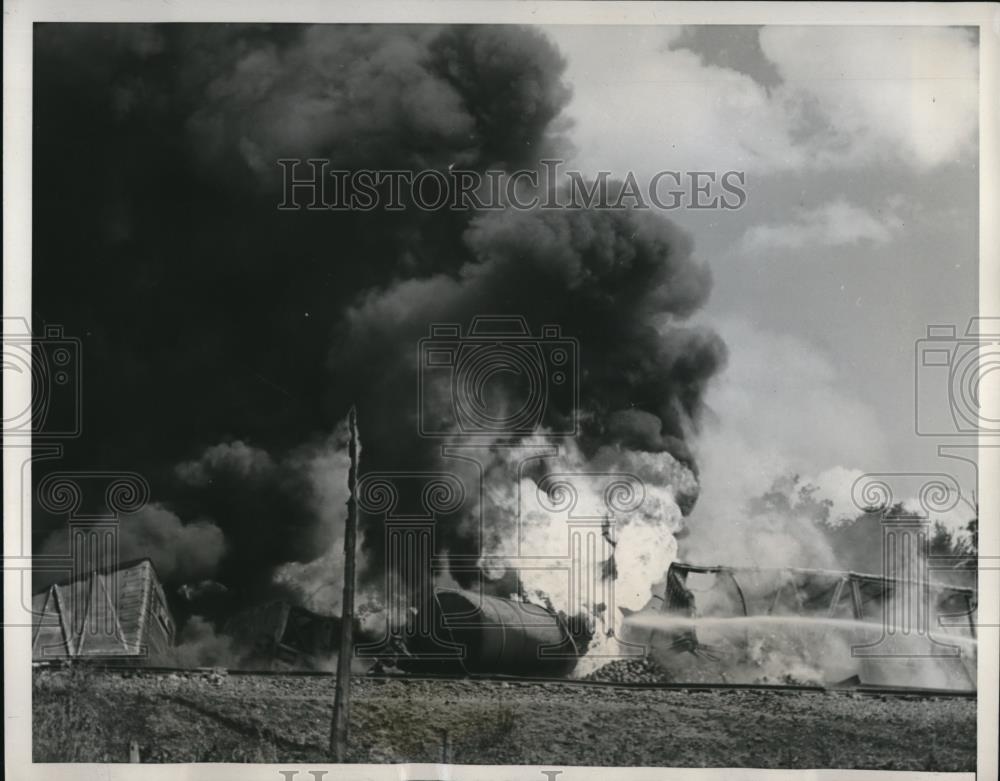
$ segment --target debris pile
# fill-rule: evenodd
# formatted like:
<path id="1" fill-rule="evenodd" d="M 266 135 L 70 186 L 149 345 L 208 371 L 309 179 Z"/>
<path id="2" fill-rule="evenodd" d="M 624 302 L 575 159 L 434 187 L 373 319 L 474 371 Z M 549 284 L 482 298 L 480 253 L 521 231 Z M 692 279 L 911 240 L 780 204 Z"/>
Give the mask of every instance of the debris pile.
<path id="1" fill-rule="evenodd" d="M 659 665 L 647 656 L 628 659 L 621 659 L 610 662 L 585 676 L 583 680 L 622 683 L 666 683 L 671 681 L 669 674 Z"/>

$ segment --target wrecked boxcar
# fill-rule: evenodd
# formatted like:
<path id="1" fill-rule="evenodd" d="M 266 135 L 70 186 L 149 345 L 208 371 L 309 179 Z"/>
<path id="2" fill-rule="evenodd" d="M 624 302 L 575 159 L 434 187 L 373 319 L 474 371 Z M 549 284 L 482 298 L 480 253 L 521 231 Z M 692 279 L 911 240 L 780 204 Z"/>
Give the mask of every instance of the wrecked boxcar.
<path id="1" fill-rule="evenodd" d="M 642 611 L 626 616 L 623 640 L 642 647 L 677 680 L 733 682 L 799 682 L 831 684 L 850 679 L 868 685 L 964 689 L 976 688 L 975 589 L 937 583 L 916 583 L 861 573 L 798 569 L 764 569 L 694 565 L 677 562 L 670 566 L 661 590 Z"/>
<path id="2" fill-rule="evenodd" d="M 269 670 L 298 669 L 306 670 L 331 669 L 331 660 L 336 652 L 340 633 L 340 620 L 334 617 L 320 615 L 307 609 L 277 600 L 242 611 L 231 617 L 222 630 L 233 639 L 235 648 L 243 649 L 240 666 L 246 669 L 265 669 Z"/>
<path id="3" fill-rule="evenodd" d="M 49 586 L 33 596 L 32 661 L 77 660 L 84 659 L 106 663 L 137 665 L 169 664 L 176 626 L 168 608 L 166 598 L 152 562 L 148 559 L 140 559 L 93 571 Z"/>

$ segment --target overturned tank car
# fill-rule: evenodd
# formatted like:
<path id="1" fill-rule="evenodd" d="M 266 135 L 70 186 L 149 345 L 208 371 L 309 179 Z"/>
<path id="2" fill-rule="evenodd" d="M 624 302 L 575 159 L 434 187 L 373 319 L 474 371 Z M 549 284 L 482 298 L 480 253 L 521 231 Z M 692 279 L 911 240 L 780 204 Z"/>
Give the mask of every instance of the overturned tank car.
<path id="1" fill-rule="evenodd" d="M 429 630 L 406 638 L 406 656 L 394 661 L 407 671 L 551 677 L 561 677 L 572 671 L 579 658 L 578 645 L 570 626 L 563 616 L 539 605 L 457 589 L 436 589 L 429 610 Z"/>

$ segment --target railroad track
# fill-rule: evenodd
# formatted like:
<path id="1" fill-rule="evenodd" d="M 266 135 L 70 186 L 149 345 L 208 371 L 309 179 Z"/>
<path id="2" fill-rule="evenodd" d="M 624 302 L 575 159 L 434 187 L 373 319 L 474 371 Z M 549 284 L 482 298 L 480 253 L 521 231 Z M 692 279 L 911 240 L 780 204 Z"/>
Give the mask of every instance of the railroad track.
<path id="1" fill-rule="evenodd" d="M 806 684 L 649 682 L 589 680 L 585 679 L 479 674 L 380 674 L 356 675 L 358 679 L 400 682 L 433 682 L 438 681 L 461 682 L 504 683 L 515 685 L 531 685 L 592 688 L 647 689 L 700 692 L 709 691 L 742 691 L 805 692 L 821 694 L 855 695 L 875 697 L 941 697 L 965 699 L 976 699 L 976 690 L 962 690 L 913 687 L 856 685 L 843 687 Z M 99 672 L 135 677 L 141 677 L 172 674 L 187 677 L 196 677 L 222 673 L 228 676 L 335 678 L 334 672 L 310 670 L 246 670 L 222 668 L 182 668 L 159 666 L 126 667 L 122 665 L 86 663 L 86 669 Z M 33 668 L 55 670 L 70 669 L 76 665 L 59 662 L 33 662 Z"/>

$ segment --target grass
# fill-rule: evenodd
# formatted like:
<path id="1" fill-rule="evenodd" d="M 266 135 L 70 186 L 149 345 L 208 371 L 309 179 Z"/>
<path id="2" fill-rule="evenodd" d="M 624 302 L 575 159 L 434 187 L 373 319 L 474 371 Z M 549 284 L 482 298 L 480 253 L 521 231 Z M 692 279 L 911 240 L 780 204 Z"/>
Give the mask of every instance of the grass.
<path id="1" fill-rule="evenodd" d="M 502 695 L 497 698 L 495 709 L 487 711 L 483 719 L 470 725 L 470 730 L 472 737 L 470 744 L 470 756 L 485 756 L 498 749 L 505 749 L 513 739 L 517 724 L 517 713 L 512 707 L 504 702 Z"/>
<path id="2" fill-rule="evenodd" d="M 357 678 L 352 696 L 350 763 L 441 762 L 446 739 L 450 761 L 465 764 L 636 765 L 642 766 L 799 768 L 828 767 L 967 772 L 976 766 L 976 700 L 920 698 L 872 698 L 839 694 L 771 692 L 681 692 L 462 681 L 385 681 Z M 327 762 L 334 677 L 232 676 L 217 682 L 203 676 L 95 673 L 82 668 L 34 674 L 34 757 L 37 762 L 128 762 L 130 741 L 138 742 L 142 762 L 211 762 L 296 763 Z"/>

